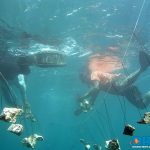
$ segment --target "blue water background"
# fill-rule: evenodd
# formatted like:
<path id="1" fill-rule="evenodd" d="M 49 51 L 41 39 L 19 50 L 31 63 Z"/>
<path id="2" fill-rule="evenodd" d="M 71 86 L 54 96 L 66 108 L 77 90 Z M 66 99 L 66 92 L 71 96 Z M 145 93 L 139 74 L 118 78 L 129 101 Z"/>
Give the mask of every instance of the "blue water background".
<path id="1" fill-rule="evenodd" d="M 105 93 L 101 93 L 97 99 L 93 111 L 86 114 L 76 117 L 73 113 L 76 107 L 76 100 L 78 96 L 83 94 L 88 88 L 79 80 L 79 75 L 91 52 L 101 51 L 102 53 L 108 46 L 120 46 L 122 50 L 119 55 L 123 56 L 136 22 L 143 1 L 139 0 L 65 0 L 1 0 L 0 3 L 0 18 L 4 20 L 11 26 L 14 27 L 14 32 L 17 35 L 11 38 L 14 43 L 9 45 L 9 49 L 15 49 L 18 45 L 18 32 L 25 31 L 31 34 L 38 35 L 46 39 L 53 39 L 51 44 L 53 49 L 57 49 L 66 53 L 67 66 L 60 68 L 52 68 L 48 69 L 32 68 L 32 73 L 28 76 L 27 85 L 27 89 L 28 99 L 30 102 L 34 113 L 38 119 L 38 123 L 32 125 L 27 122 L 25 126 L 26 128 L 25 132 L 22 136 L 18 137 L 7 132 L 6 129 L 9 125 L 1 122 L 0 127 L 1 132 L 0 141 L 0 150 L 22 150 L 27 149 L 20 144 L 22 138 L 31 134 L 33 129 L 36 132 L 43 135 L 45 140 L 38 143 L 36 149 L 39 150 L 84 150 L 83 146 L 79 141 L 80 138 L 84 138 L 90 142 L 91 144 L 98 143 L 104 147 L 105 141 L 116 136 L 119 139 L 122 150 L 130 150 L 130 145 L 131 137 L 122 135 L 124 124 L 124 117 L 118 98 L 112 95 L 107 95 L 106 102 L 110 117 L 110 122 L 108 122 L 108 118 L 105 114 L 106 112 L 103 101 Z M 145 4 L 137 26 L 136 32 L 141 41 L 149 49 L 150 22 L 149 20 L 150 14 L 150 2 L 147 0 Z M 126 116 L 128 123 L 136 127 L 135 135 L 142 136 L 150 136 L 150 129 L 149 125 L 142 125 L 136 124 L 136 121 L 140 119 L 139 111 L 126 100 Z M 139 67 L 138 60 L 138 53 L 141 48 L 139 44 L 134 39 L 131 43 L 124 60 L 127 66 L 128 73 L 134 71 Z M 143 94 L 149 90 L 150 88 L 149 82 L 150 78 L 149 74 L 150 70 L 146 70 L 136 83 Z M 36 49 L 29 44 L 28 47 L 23 51 L 35 51 L 46 47 L 45 45 L 41 45 Z M 142 114 L 147 110 L 144 110 L 140 113 Z M 110 37 L 110 36 L 118 35 L 115 37 Z M 110 125 L 113 129 L 109 129 Z"/>

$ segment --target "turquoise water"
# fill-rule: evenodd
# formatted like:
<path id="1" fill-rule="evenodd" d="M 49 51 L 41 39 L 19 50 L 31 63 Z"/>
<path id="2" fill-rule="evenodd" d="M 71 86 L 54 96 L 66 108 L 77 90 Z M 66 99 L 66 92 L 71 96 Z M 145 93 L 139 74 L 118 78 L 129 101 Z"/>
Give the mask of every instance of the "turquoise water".
<path id="1" fill-rule="evenodd" d="M 139 15 L 143 2 L 140 0 L 72 0 L 15 0 L 11 1 L 5 0 L 0 0 L 0 17 L 1 21 L 0 28 L 1 50 L 5 45 L 12 53 L 17 49 L 26 52 L 48 49 L 56 49 L 66 54 L 66 59 L 67 65 L 60 68 L 44 68 L 44 69 L 33 67 L 31 68 L 32 72 L 27 78 L 27 95 L 32 107 L 32 111 L 38 119 L 37 123 L 32 124 L 28 121 L 24 122 L 25 128 L 24 134 L 18 137 L 6 131 L 8 124 L 1 122 L 0 127 L 1 134 L 0 141 L 1 150 L 22 150 L 27 148 L 22 146 L 21 141 L 24 137 L 29 135 L 34 131 L 44 136 L 44 141 L 37 143 L 36 150 L 85 150 L 79 139 L 84 138 L 92 144 L 99 143 L 104 149 L 105 141 L 115 137 L 119 139 L 122 150 L 131 150 L 130 142 L 133 138 L 122 134 L 124 127 L 124 116 L 117 96 L 107 94 L 105 101 L 109 112 L 110 120 L 106 114 L 106 109 L 104 105 L 103 100 L 105 93 L 100 93 L 94 107 L 93 111 L 83 114 L 78 117 L 73 115 L 76 108 L 76 98 L 86 92 L 88 87 L 80 81 L 79 74 L 83 69 L 90 55 L 95 52 L 105 52 L 108 47 L 120 47 L 119 56 L 123 57 L 127 49 L 124 61 L 128 72 L 132 72 L 139 67 L 138 58 L 138 53 L 142 45 L 149 49 L 150 24 L 149 17 L 150 2 L 146 0 L 140 16 Z M 126 118 L 128 123 L 136 127 L 135 136 L 150 136 L 150 130 L 149 125 L 140 125 L 136 123 L 140 118 L 139 111 L 141 114 L 150 109 L 144 110 L 138 110 L 126 100 Z M 148 69 L 140 77 L 135 84 L 137 85 L 143 94 L 150 89 L 149 82 L 149 77 L 150 69 Z M 37 42 L 30 39 L 22 38 L 21 33 L 25 31 L 30 34 L 35 35 L 41 39 Z M 133 31 L 136 26 L 135 32 L 138 38 L 138 42 L 133 38 L 130 43 L 129 48 L 127 47 Z M 8 29 L 6 33 L 2 29 Z"/>

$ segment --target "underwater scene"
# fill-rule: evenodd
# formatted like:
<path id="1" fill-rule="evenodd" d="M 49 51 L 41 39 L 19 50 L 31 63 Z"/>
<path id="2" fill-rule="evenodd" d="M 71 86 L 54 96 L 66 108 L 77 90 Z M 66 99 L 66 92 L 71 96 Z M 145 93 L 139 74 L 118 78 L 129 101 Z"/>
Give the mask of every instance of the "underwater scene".
<path id="1" fill-rule="evenodd" d="M 0 134 L 0 150 L 24 150 L 28 149 L 45 150 L 115 150 L 150 149 L 150 62 L 150 0 L 0 0 Z"/>

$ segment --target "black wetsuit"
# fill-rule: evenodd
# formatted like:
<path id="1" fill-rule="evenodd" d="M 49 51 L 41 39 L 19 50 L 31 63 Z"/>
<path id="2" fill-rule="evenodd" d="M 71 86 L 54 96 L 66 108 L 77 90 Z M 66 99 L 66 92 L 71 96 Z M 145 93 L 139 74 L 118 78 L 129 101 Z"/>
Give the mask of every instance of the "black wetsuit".
<path id="1" fill-rule="evenodd" d="M 29 66 L 25 65 L 23 65 L 17 62 L 22 58 L 19 56 L 14 55 L 12 54 L 6 53 L 4 54 L 0 54 L 0 71 L 4 77 L 8 80 L 12 80 L 16 78 L 19 74 L 23 74 L 26 75 L 30 73 L 30 71 Z"/>
<path id="2" fill-rule="evenodd" d="M 26 75 L 30 73 L 30 70 L 28 65 L 23 65 L 20 60 L 25 57 L 23 57 L 14 55 L 7 52 L 3 53 L 2 51 L 0 54 L 0 90 L 1 90 L 3 94 L 0 96 L 5 99 L 4 101 L 7 105 L 12 106 L 16 106 L 16 98 L 13 93 L 10 87 L 9 86 L 7 81 L 14 80 L 16 79 L 19 74 L 23 74 Z"/>

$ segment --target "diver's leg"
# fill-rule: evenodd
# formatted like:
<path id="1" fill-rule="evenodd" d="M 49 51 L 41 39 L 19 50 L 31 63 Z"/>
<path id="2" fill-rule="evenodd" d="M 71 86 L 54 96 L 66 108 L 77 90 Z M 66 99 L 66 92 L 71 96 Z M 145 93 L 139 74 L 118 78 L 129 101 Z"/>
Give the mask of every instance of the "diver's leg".
<path id="1" fill-rule="evenodd" d="M 85 94 L 78 99 L 78 104 L 79 102 L 78 107 L 80 107 L 76 109 L 74 113 L 76 116 L 80 115 L 83 111 L 80 105 L 80 103 L 81 103 L 85 100 L 89 102 L 90 106 L 94 105 L 94 103 L 98 95 L 99 91 L 99 82 L 98 81 L 94 81 L 91 89 Z"/>
<path id="2" fill-rule="evenodd" d="M 145 109 L 147 107 L 147 103 L 148 101 L 146 99 L 146 95 L 143 99 L 140 92 L 136 86 L 132 86 L 128 88 L 123 92 L 123 94 L 129 101 L 131 103 L 135 106 L 140 109 Z M 149 97 L 150 99 L 150 94 Z"/>
<path id="3" fill-rule="evenodd" d="M 23 105 L 24 115 L 26 119 L 30 119 L 32 121 L 36 121 L 36 119 L 32 113 L 30 104 L 27 98 L 26 90 L 26 86 L 25 77 L 23 74 L 19 74 L 17 80 L 16 81 L 16 85 L 20 92 L 22 100 L 23 100 Z"/>
<path id="4" fill-rule="evenodd" d="M 147 107 L 150 103 L 150 91 L 149 91 L 144 95 L 143 100 L 144 103 Z"/>
<path id="5" fill-rule="evenodd" d="M 23 74 L 19 74 L 17 78 L 17 80 L 16 78 L 14 82 L 16 86 L 20 92 L 23 103 L 24 106 L 27 102 L 26 88 L 25 76 Z"/>
<path id="6" fill-rule="evenodd" d="M 139 60 L 140 66 L 142 71 L 145 71 L 150 65 L 150 54 L 148 54 L 144 51 L 140 51 L 139 54 Z"/>
<path id="7" fill-rule="evenodd" d="M 94 91 L 99 91 L 99 81 L 93 81 L 91 89 L 86 93 L 82 96 L 80 98 L 81 100 L 86 98 L 90 98 L 88 97 L 95 95 L 97 92 Z"/>
<path id="8" fill-rule="evenodd" d="M 143 71 L 142 72 L 140 68 L 139 70 L 136 71 L 131 74 L 124 79 L 121 84 L 122 87 L 126 88 L 132 85 L 137 79 L 141 74 Z"/>
<path id="9" fill-rule="evenodd" d="M 140 51 L 139 53 L 139 57 L 140 69 L 139 69 L 131 74 L 125 78 L 125 80 L 120 84 L 125 87 L 125 88 L 133 84 L 141 74 L 141 73 L 147 69 L 148 66 L 149 68 L 150 64 L 150 55 L 143 51 Z"/>
<path id="10" fill-rule="evenodd" d="M 100 90 L 99 91 L 100 88 L 99 81 L 93 81 L 92 88 L 85 94 L 81 97 L 80 96 L 80 101 L 81 101 L 87 98 L 90 102 L 91 104 L 92 105 L 93 105 L 98 95 Z"/>

